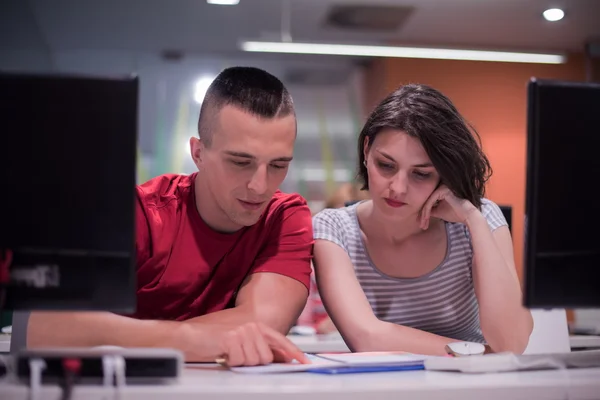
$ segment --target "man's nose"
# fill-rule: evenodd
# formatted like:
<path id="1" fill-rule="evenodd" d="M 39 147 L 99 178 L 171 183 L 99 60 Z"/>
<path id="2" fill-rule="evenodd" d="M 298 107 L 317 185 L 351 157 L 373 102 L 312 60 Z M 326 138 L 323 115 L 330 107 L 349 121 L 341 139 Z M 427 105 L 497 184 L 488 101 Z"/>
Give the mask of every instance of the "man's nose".
<path id="1" fill-rule="evenodd" d="M 268 185 L 268 171 L 266 166 L 259 166 L 252 175 L 250 180 L 248 184 L 248 188 L 255 193 L 261 195 L 266 193 Z"/>

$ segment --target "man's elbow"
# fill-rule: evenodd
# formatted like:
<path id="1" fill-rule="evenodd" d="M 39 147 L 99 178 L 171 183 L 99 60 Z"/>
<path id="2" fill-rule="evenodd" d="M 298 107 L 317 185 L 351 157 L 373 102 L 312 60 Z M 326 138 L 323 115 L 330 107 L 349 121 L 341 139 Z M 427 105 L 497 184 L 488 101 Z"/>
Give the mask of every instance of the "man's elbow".
<path id="1" fill-rule="evenodd" d="M 303 309 L 306 302 L 306 298 L 304 301 L 299 301 L 294 304 L 288 305 L 286 306 L 282 304 L 274 304 L 267 306 L 257 307 L 253 312 L 255 321 L 260 322 L 285 335 L 289 332 L 292 326 L 295 325 Z"/>

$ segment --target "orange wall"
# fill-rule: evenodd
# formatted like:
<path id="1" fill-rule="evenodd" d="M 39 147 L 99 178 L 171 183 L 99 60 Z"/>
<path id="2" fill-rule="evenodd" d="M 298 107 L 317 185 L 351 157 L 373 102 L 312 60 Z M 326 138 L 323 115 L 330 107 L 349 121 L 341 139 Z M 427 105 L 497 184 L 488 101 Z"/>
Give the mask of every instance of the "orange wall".
<path id="1" fill-rule="evenodd" d="M 486 196 L 497 203 L 513 206 L 513 237 L 515 248 L 515 260 L 520 277 L 522 273 L 526 153 L 526 85 L 531 77 L 581 81 L 585 81 L 585 64 L 583 55 L 572 55 L 566 64 L 554 65 L 413 59 L 380 59 L 373 62 L 365 73 L 365 103 L 369 108 L 367 112 L 386 95 L 402 84 L 411 83 L 420 83 L 427 84 L 441 91 L 451 99 L 465 118 L 474 125 L 481 137 L 484 150 L 489 159 L 493 169 L 493 174 L 487 186 Z"/>

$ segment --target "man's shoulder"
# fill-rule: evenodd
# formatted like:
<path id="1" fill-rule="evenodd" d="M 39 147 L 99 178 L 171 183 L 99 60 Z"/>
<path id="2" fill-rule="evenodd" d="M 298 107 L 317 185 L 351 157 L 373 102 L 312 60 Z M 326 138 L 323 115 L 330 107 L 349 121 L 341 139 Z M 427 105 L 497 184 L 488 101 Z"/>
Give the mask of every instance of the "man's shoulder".
<path id="1" fill-rule="evenodd" d="M 164 174 L 155 177 L 137 186 L 137 193 L 140 200 L 144 205 L 149 206 L 161 207 L 174 200 L 179 200 L 189 191 L 193 184 L 195 174 L 188 175 L 172 174 Z"/>
<path id="2" fill-rule="evenodd" d="M 277 226 L 281 227 L 290 226 L 305 225 L 312 226 L 311 219 L 311 213 L 306 200 L 301 195 L 294 193 L 285 193 L 278 190 L 272 197 L 268 205 L 263 214 L 261 226 L 266 227 L 273 227 Z"/>
<path id="3" fill-rule="evenodd" d="M 310 212 L 307 202 L 302 196 L 296 193 L 285 193 L 278 190 L 275 192 L 270 201 L 265 214 L 269 215 L 273 214 L 288 213 L 291 211 L 305 211 Z"/>

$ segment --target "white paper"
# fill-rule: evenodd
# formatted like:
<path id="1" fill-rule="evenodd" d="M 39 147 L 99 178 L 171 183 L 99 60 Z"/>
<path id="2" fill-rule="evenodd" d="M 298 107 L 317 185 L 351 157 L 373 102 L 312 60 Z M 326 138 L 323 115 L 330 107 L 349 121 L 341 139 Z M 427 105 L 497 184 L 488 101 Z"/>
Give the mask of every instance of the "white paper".
<path id="1" fill-rule="evenodd" d="M 376 352 L 367 352 L 363 353 L 330 353 L 306 354 L 312 364 L 301 364 L 296 361 L 292 363 L 275 363 L 259 366 L 229 367 L 233 372 L 259 374 L 274 373 L 300 372 L 314 369 L 344 366 L 374 366 L 397 365 L 412 365 L 422 363 L 428 356 L 406 353 Z"/>

